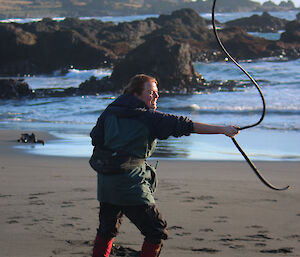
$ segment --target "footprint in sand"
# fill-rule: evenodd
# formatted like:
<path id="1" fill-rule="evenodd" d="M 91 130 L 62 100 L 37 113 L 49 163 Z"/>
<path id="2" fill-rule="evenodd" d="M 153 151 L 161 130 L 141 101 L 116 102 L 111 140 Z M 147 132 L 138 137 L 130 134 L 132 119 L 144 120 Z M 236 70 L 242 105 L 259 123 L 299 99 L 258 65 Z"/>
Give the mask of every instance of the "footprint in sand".
<path id="1" fill-rule="evenodd" d="M 258 247 L 264 247 L 268 244 L 262 243 L 255 243 L 255 246 Z"/>
<path id="2" fill-rule="evenodd" d="M 257 225 L 252 225 L 244 227 L 247 228 L 252 228 L 259 229 L 263 228 L 263 226 Z"/>
<path id="3" fill-rule="evenodd" d="M 192 193 L 189 191 L 180 191 L 173 194 L 177 195 L 182 195 Z"/>
<path id="4" fill-rule="evenodd" d="M 169 231 L 174 230 L 180 230 L 184 228 L 180 226 L 172 226 L 168 228 Z"/>
<path id="5" fill-rule="evenodd" d="M 38 196 L 52 194 L 56 192 L 47 191 L 49 192 L 44 192 L 34 193 L 28 194 L 31 196 Z"/>
<path id="6" fill-rule="evenodd" d="M 258 234 L 260 233 L 252 235 L 247 235 L 246 237 L 254 239 L 271 240 L 272 240 L 274 239 L 265 234 Z"/>
<path id="7" fill-rule="evenodd" d="M 11 197 L 14 195 L 6 195 L 0 194 L 0 198 Z"/>
<path id="8" fill-rule="evenodd" d="M 194 240 L 197 241 L 204 241 L 206 239 L 202 238 L 195 237 Z"/>
<path id="9" fill-rule="evenodd" d="M 293 253 L 294 248 L 290 247 L 282 247 L 284 248 L 274 249 L 268 249 L 267 251 L 267 249 L 259 251 L 262 253 L 271 253 L 276 254 L 281 253 L 285 254 L 289 253 Z"/>
<path id="10" fill-rule="evenodd" d="M 226 223 L 228 218 L 227 216 L 219 216 L 215 217 L 217 219 L 213 222 L 216 223 Z"/>
<path id="11" fill-rule="evenodd" d="M 178 247 L 177 249 L 186 251 L 199 252 L 208 253 L 212 253 L 210 254 L 219 252 L 221 251 L 216 249 L 210 248 L 205 248 L 207 247 L 201 248 L 194 248 L 182 247 Z"/>
<path id="12" fill-rule="evenodd" d="M 73 220 L 81 220 L 83 218 L 77 217 L 75 217 L 73 216 L 68 219 Z"/>
<path id="13" fill-rule="evenodd" d="M 194 209 L 190 211 L 197 212 L 204 212 L 206 210 L 200 209 Z"/>
<path id="14" fill-rule="evenodd" d="M 88 231 L 92 229 L 89 228 L 79 228 L 75 230 L 79 231 Z"/>
<path id="15" fill-rule="evenodd" d="M 75 188 L 71 191 L 78 192 L 87 192 L 88 190 L 84 188 Z"/>
<path id="16" fill-rule="evenodd" d="M 45 203 L 41 200 L 34 200 L 36 201 L 32 201 L 28 204 L 31 205 L 45 205 Z"/>
<path id="17" fill-rule="evenodd" d="M 202 229 L 199 229 L 200 232 L 213 232 L 214 230 L 210 228 L 206 228 Z"/>
<path id="18" fill-rule="evenodd" d="M 72 201 L 66 201 L 62 202 L 61 208 L 62 207 L 63 208 L 70 207 L 74 207 L 75 206 Z"/>
<path id="19" fill-rule="evenodd" d="M 185 200 L 183 201 L 187 202 L 200 201 L 209 201 L 214 199 L 214 197 L 212 196 L 208 196 L 203 195 L 199 196 L 189 196 L 185 197 Z M 213 203 L 214 204 L 218 204 L 215 202 L 209 202 L 209 204 Z"/>
<path id="20" fill-rule="evenodd" d="M 79 200 L 85 201 L 89 201 L 98 200 L 94 197 L 89 197 L 91 198 L 85 198 Z"/>
<path id="21" fill-rule="evenodd" d="M 174 235 L 180 236 L 184 236 L 191 235 L 191 233 L 189 232 L 180 232 L 182 233 L 177 233 Z"/>
<path id="22" fill-rule="evenodd" d="M 30 196 L 32 197 L 28 197 L 29 200 L 38 199 L 38 197 L 34 196 Z"/>
<path id="23" fill-rule="evenodd" d="M 246 247 L 243 245 L 230 245 L 229 248 L 234 249 L 242 249 Z"/>
<path id="24" fill-rule="evenodd" d="M 218 250 L 210 248 L 193 248 L 195 249 L 190 249 L 194 252 L 199 252 L 212 253 L 216 253 L 221 251 L 219 250 Z"/>
<path id="25" fill-rule="evenodd" d="M 86 240 L 66 240 L 66 243 L 70 244 L 68 245 L 82 246 L 86 245 L 87 246 L 93 246 L 93 241 L 91 240 L 92 241 Z"/>
<path id="26" fill-rule="evenodd" d="M 16 220 L 10 220 L 5 223 L 12 224 L 20 223 Z"/>
<path id="27" fill-rule="evenodd" d="M 65 227 L 74 227 L 74 225 L 70 223 L 65 223 L 67 224 L 63 224 L 60 226 Z"/>
<path id="28" fill-rule="evenodd" d="M 265 202 L 277 202 L 277 200 L 275 199 L 260 199 L 257 201 Z M 254 200 L 256 201 L 258 200 Z"/>
<path id="29" fill-rule="evenodd" d="M 54 255 L 58 255 L 66 251 L 67 250 L 63 249 L 59 248 L 60 249 L 56 249 L 52 250 L 52 252 Z"/>
<path id="30" fill-rule="evenodd" d="M 300 235 L 296 234 L 294 234 L 292 235 L 286 236 L 285 238 L 289 240 L 298 240 L 296 241 L 300 242 Z"/>

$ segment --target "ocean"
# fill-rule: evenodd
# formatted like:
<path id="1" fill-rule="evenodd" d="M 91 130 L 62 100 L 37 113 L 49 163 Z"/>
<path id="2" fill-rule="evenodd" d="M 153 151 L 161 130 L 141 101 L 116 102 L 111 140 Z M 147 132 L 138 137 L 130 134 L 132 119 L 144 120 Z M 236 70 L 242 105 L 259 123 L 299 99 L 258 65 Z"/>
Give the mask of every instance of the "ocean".
<path id="1" fill-rule="evenodd" d="M 240 63 L 259 83 L 266 99 L 266 115 L 264 121 L 257 127 L 242 131 L 235 138 L 252 160 L 300 161 L 300 59 L 294 60 L 288 60 L 279 57 L 254 60 L 245 60 Z M 97 96 L 84 96 L 53 98 L 10 100 L 0 100 L 0 129 L 19 130 L 25 133 L 30 133 L 37 130 L 47 131 L 58 139 L 48 141 L 44 146 L 39 144 L 33 145 L 22 144 L 15 146 L 33 154 L 78 157 L 87 157 L 91 155 L 92 149 L 89 133 L 96 122 L 98 117 L 109 103 L 118 96 L 114 94 L 104 94 Z M 187 116 L 194 121 L 221 125 L 230 124 L 242 126 L 254 123 L 260 118 L 262 108 L 261 99 L 255 87 L 246 87 L 230 92 L 221 89 L 216 92 L 210 92 L 186 95 L 173 95 L 160 97 L 158 103 L 158 110 L 174 114 Z M 244 160 L 230 139 L 222 135 L 199 135 L 193 134 L 189 137 L 171 138 L 159 142 L 153 158 L 169 158 L 199 160 Z M 86 70 L 71 69 L 64 76 L 57 72 L 50 75 L 31 76 L 30 74 L 22 77 L 32 89 L 41 88 L 64 88 L 72 86 L 76 87 L 82 82 L 93 75 L 99 78 L 110 75 L 111 71 L 102 69 Z M 249 80 L 232 62 L 194 63 L 196 70 L 203 75 L 206 80 Z M 141 16 L 111 17 L 92 17 L 106 21 L 121 22 L 154 17 L 158 15 L 143 15 Z M 217 13 L 215 18 L 222 22 L 255 14 L 254 13 Z M 271 15 L 290 20 L 295 19 L 297 11 L 270 13 Z M 280 33 L 256 33 L 253 35 L 275 40 L 280 37 Z M 12 19 L 4 21 L 26 22 L 35 21 L 40 19 Z M 211 18 L 211 14 L 203 13 L 202 17 Z M 91 17 L 81 17 L 86 20 Z"/>

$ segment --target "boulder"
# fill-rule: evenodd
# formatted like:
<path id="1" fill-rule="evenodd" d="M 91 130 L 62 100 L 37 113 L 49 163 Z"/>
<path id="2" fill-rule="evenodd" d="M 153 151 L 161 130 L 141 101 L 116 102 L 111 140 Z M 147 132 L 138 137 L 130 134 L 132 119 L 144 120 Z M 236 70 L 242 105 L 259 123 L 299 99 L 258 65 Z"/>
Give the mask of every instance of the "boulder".
<path id="1" fill-rule="evenodd" d="M 205 19 L 198 15 L 198 13 L 191 9 L 183 9 L 175 11 L 170 15 L 160 15 L 159 18 L 155 19 L 155 22 L 159 24 L 161 27 L 152 33 L 145 37 L 148 38 L 159 35 L 169 35 L 175 40 L 182 42 L 184 42 L 192 39 L 201 41 L 206 40 L 212 35 L 208 28 L 207 23 Z"/>
<path id="2" fill-rule="evenodd" d="M 265 12 L 261 15 L 256 14 L 249 17 L 232 20 L 225 23 L 226 27 L 230 27 L 235 26 L 240 27 L 249 32 L 276 32 L 279 30 L 283 30 L 288 22 L 288 20 L 283 19 L 272 16 L 267 12 Z"/>
<path id="3" fill-rule="evenodd" d="M 32 90 L 30 89 L 29 88 L 28 84 L 21 79 L 17 80 L 11 79 L 0 79 L 0 99 L 13 99 L 20 98 L 25 96 L 29 96 L 32 94 Z"/>
<path id="4" fill-rule="evenodd" d="M 270 56 L 271 53 L 268 48 L 272 41 L 263 38 L 257 37 L 252 36 L 246 32 L 242 28 L 236 27 L 230 27 L 232 28 L 227 28 L 220 31 L 220 36 L 227 50 L 232 54 L 234 58 L 242 60 L 253 59 L 265 57 Z"/>
<path id="5" fill-rule="evenodd" d="M 281 34 L 280 42 L 281 41 L 288 43 L 297 43 L 300 48 L 300 21 L 296 20 L 290 22 L 286 25 L 285 32 Z"/>
<path id="6" fill-rule="evenodd" d="M 293 1 L 289 0 L 287 1 L 281 1 L 279 5 L 279 7 L 282 7 L 283 9 L 292 10 L 290 9 L 295 9 L 295 5 L 294 5 Z"/>
<path id="7" fill-rule="evenodd" d="M 93 77 L 83 83 L 79 87 L 81 93 L 99 93 L 105 91 L 120 91 L 135 74 L 144 73 L 155 77 L 158 81 L 160 91 L 176 92 L 176 93 L 193 91 L 198 87 L 203 84 L 204 80 L 202 76 L 196 72 L 193 66 L 190 53 L 190 49 L 187 44 L 175 42 L 169 35 L 164 35 L 151 38 L 144 43 L 128 53 L 124 59 L 120 63 L 116 65 L 110 77 L 106 77 L 100 80 Z"/>
<path id="8" fill-rule="evenodd" d="M 154 37 L 146 41 L 146 42 L 130 52 L 128 54 L 114 69 L 110 78 L 111 82 L 118 88 L 124 87 L 132 76 L 141 73 L 151 75 L 158 80 L 160 90 L 164 91 L 187 92 L 195 90 L 204 80 L 201 75 L 196 72 L 193 66 L 191 58 L 190 49 L 188 44 L 175 42 L 171 37 L 167 35 Z"/>
<path id="9" fill-rule="evenodd" d="M 120 87 L 119 89 L 116 84 L 113 84 L 109 77 L 105 77 L 100 80 L 93 76 L 92 75 L 89 79 L 83 82 L 79 85 L 79 92 L 77 93 L 84 95 L 93 95 L 108 91 L 109 92 L 120 91 Z"/>

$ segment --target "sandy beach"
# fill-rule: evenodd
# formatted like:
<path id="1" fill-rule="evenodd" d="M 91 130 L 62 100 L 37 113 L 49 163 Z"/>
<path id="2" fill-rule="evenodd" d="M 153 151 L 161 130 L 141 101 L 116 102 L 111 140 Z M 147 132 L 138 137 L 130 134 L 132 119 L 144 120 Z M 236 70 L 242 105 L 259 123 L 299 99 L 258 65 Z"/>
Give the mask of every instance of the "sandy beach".
<path id="1" fill-rule="evenodd" d="M 283 192 L 272 191 L 260 182 L 245 162 L 167 161 L 160 161 L 158 166 L 159 186 L 156 194 L 157 204 L 168 222 L 169 232 L 169 239 L 165 241 L 161 257 L 190 256 L 238 257 L 283 256 L 300 256 L 300 162 L 255 162 L 257 166 L 268 180 L 275 185 L 280 186 L 291 185 L 291 189 Z M 71 158 L 30 155 L 21 150 L 13 148 L 22 131 L 12 131 L 0 130 L 0 256 L 18 257 L 23 256 L 34 257 L 65 256 L 91 256 L 92 246 L 98 224 L 98 202 L 96 198 L 96 174 L 89 166 L 87 158 Z M 136 250 L 140 249 L 143 239 L 142 234 L 125 218 L 120 234 L 115 241 L 116 245 Z M 51 140 L 51 136 L 44 133 L 36 132 L 38 138 Z"/>

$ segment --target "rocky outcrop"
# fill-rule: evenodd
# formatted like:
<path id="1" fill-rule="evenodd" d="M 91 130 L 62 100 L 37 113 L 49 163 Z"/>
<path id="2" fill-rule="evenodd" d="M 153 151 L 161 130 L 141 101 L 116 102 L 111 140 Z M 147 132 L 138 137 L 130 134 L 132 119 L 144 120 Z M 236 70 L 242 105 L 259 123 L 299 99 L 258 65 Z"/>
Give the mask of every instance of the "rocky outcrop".
<path id="1" fill-rule="evenodd" d="M 91 93 L 107 91 L 120 91 L 127 84 L 131 77 L 137 74 L 142 73 L 154 76 L 158 81 L 160 90 L 166 92 L 189 92 L 193 91 L 202 84 L 203 84 L 204 80 L 201 75 L 196 72 L 193 66 L 190 53 L 189 45 L 175 42 L 170 36 L 165 35 L 163 36 L 157 36 L 150 39 L 130 52 L 126 56 L 114 69 L 110 77 L 106 77 L 100 80 L 96 80 L 96 78 L 92 78 L 86 81 L 79 86 L 81 92 L 87 93 L 91 94 Z"/>
<path id="2" fill-rule="evenodd" d="M 192 93 L 196 91 L 211 91 L 226 90 L 233 90 L 237 87 L 244 87 L 246 83 L 241 83 L 237 81 L 214 81 L 208 82 L 199 74 L 195 70 L 192 63 L 189 45 L 184 43 L 179 43 L 175 41 L 168 35 L 159 35 L 149 39 L 144 43 L 135 49 L 129 52 L 127 56 L 115 67 L 110 77 L 106 77 L 100 80 L 93 77 L 83 83 L 79 86 L 80 92 L 86 94 L 91 94 L 100 93 L 106 91 L 116 91 L 120 92 L 133 76 L 140 73 L 144 73 L 155 77 L 158 81 L 160 93 L 174 93 L 178 94 L 185 93 Z"/>
<path id="3" fill-rule="evenodd" d="M 136 74 L 141 73 L 150 74 L 158 80 L 160 86 L 160 90 L 166 91 L 187 92 L 192 91 L 203 82 L 202 76 L 195 71 L 192 63 L 190 51 L 188 44 L 180 43 L 175 42 L 170 36 L 165 35 L 163 36 L 156 36 L 146 41 L 146 42 L 130 52 L 128 54 L 114 69 L 110 78 L 113 84 L 120 88 L 124 87 L 128 82 L 130 78 Z"/>
<path id="4" fill-rule="evenodd" d="M 249 32 L 276 32 L 279 30 L 284 30 L 285 26 L 288 22 L 288 20 L 282 19 L 272 16 L 267 12 L 265 12 L 261 15 L 252 15 L 252 16 L 229 21 L 225 23 L 226 27 L 230 27 L 235 26 L 240 27 Z"/>
<path id="5" fill-rule="evenodd" d="M 279 5 L 277 5 L 272 1 L 266 1 L 258 8 L 254 11 L 285 11 L 292 10 L 296 9 L 294 4 L 293 1 L 289 0 L 287 2 L 283 1 L 281 1 Z"/>
<path id="6" fill-rule="evenodd" d="M 282 41 L 286 43 L 297 43 L 299 46 L 300 48 L 300 21 L 296 20 L 289 22 L 286 26 L 285 32 L 281 34 L 280 42 L 281 41 Z"/>
<path id="7" fill-rule="evenodd" d="M 73 67 L 80 69 L 89 69 L 99 67 L 111 67 L 130 50 L 143 42 L 142 37 L 151 32 L 159 26 L 151 20 L 143 21 L 137 21 L 129 23 L 121 23 L 117 25 L 111 22 L 106 23 L 96 20 L 81 21 L 75 18 L 68 18 L 60 22 L 46 18 L 41 21 L 24 24 L 0 24 L 0 38 L 6 40 L 1 40 L 0 47 L 0 74 L 5 75 L 50 73 L 56 70 L 64 70 Z"/>
<path id="8" fill-rule="evenodd" d="M 6 79 L 0 79 L 0 99 L 15 99 L 31 95 L 32 91 L 29 87 L 29 85 L 22 80 Z"/>
<path id="9" fill-rule="evenodd" d="M 107 0 L 57 0 L 48 1 L 44 0 L 34 1 L 10 1 L 6 0 L 0 7 L 0 18 L 23 17 L 36 17 L 37 13 L 43 15 L 63 17 L 67 16 L 78 17 L 87 16 L 91 17 L 100 16 L 119 16 L 143 14 L 151 14 L 155 13 L 160 14 L 164 13 L 165 14 L 181 8 L 189 8 L 193 9 L 197 12 L 210 12 L 211 10 L 212 1 L 193 0 L 115 0 L 111 1 Z M 259 2 L 248 0 L 236 1 L 238 0 L 228 0 L 224 1 L 217 1 L 216 12 L 244 12 L 259 11 L 271 9 L 277 11 L 284 11 L 292 9 L 296 9 L 292 1 L 281 1 L 281 4 L 277 5 L 270 1 L 262 6 Z"/>
<path id="10" fill-rule="evenodd" d="M 222 60 L 224 56 L 216 42 L 213 32 L 207 25 L 207 21 L 199 16 L 193 9 L 181 9 L 169 15 L 162 15 L 157 18 L 150 18 L 142 21 L 126 22 L 117 24 L 95 20 L 81 20 L 74 18 L 68 18 L 59 22 L 46 18 L 41 21 L 24 24 L 0 24 L 0 75 L 4 76 L 16 75 L 50 73 L 57 70 L 65 71 L 72 67 L 80 69 L 105 68 L 113 68 L 131 51 L 142 44 L 154 38 L 168 36 L 178 44 L 188 44 L 193 61 L 207 61 Z M 296 41 L 293 45 L 266 40 L 249 35 L 246 31 L 241 28 L 229 27 L 219 31 L 222 41 L 232 52 L 237 59 L 252 59 L 273 56 L 283 52 L 295 52 Z M 266 14 L 258 17 L 268 19 L 274 19 Z"/>

